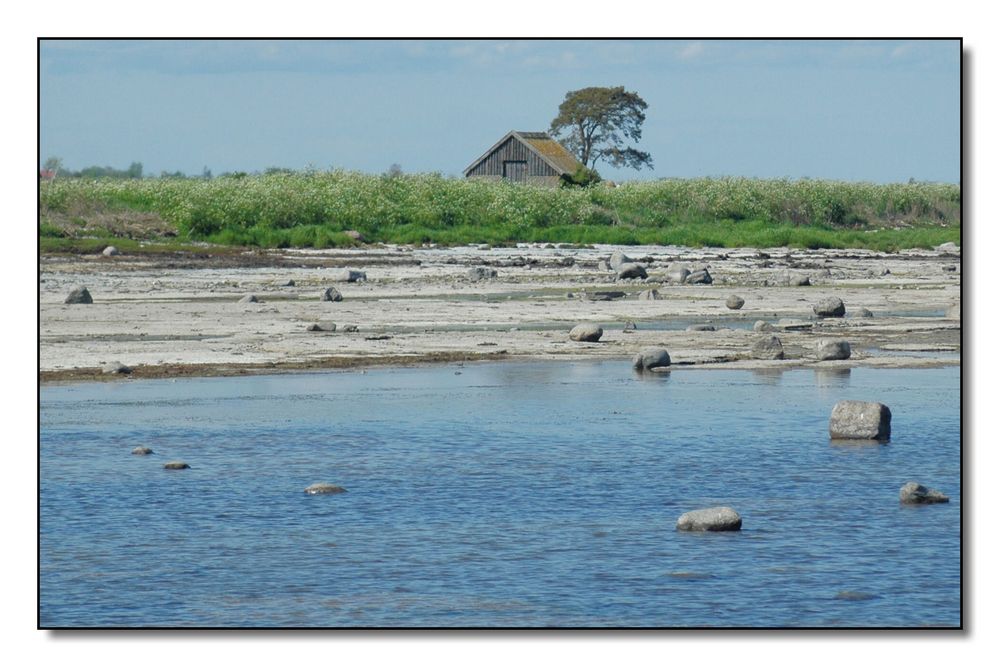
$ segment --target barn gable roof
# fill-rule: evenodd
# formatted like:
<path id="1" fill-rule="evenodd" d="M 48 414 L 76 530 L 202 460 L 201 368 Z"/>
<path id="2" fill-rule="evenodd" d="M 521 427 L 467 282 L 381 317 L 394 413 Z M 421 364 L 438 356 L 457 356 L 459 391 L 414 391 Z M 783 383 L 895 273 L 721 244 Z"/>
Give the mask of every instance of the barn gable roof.
<path id="1" fill-rule="evenodd" d="M 543 132 L 528 132 L 510 131 L 465 169 L 463 173 L 467 175 L 478 165 L 510 138 L 515 138 L 561 175 L 574 173 L 581 164 L 564 146 Z"/>

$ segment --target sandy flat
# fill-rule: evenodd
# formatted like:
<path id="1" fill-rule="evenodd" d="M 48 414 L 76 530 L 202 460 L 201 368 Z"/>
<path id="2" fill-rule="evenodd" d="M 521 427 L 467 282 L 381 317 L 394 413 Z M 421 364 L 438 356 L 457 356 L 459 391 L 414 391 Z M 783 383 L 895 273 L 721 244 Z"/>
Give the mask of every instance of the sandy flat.
<path id="1" fill-rule="evenodd" d="M 961 363 L 961 323 L 949 309 L 960 302 L 961 262 L 956 254 L 915 250 L 889 254 L 863 250 L 693 249 L 674 247 L 626 247 L 620 249 L 647 267 L 648 279 L 620 281 L 598 264 L 616 248 L 606 246 L 580 249 L 533 244 L 510 248 L 465 247 L 448 249 L 397 247 L 318 251 L 258 251 L 224 259 L 190 256 L 43 256 L 40 263 L 40 373 L 43 381 L 106 378 L 99 367 L 116 360 L 134 369 L 132 377 L 223 374 L 432 361 L 513 358 L 536 359 L 629 358 L 644 346 L 666 347 L 676 368 L 873 367 L 910 367 Z M 750 346 L 763 335 L 751 329 L 758 319 L 775 325 L 787 358 L 776 362 L 750 359 Z M 814 351 L 818 338 L 846 338 L 853 354 L 845 361 L 816 361 Z M 710 285 L 673 284 L 666 279 L 671 267 L 707 268 L 715 281 Z M 599 343 L 571 342 L 569 329 L 581 322 L 600 322 L 605 332 Z M 811 306 L 829 296 L 841 297 L 848 311 L 845 318 L 818 319 Z M 75 285 L 86 285 L 95 302 L 88 305 L 64 305 L 65 297 Z M 366 282 L 336 282 L 333 277 L 342 266 L 367 272 Z M 498 277 L 474 282 L 467 274 L 475 265 L 495 268 Z M 336 287 L 344 297 L 341 302 L 321 302 L 320 295 L 326 287 Z M 733 293 L 746 300 L 741 310 L 729 310 L 724 302 Z M 809 276 L 810 286 L 788 287 L 787 275 Z M 309 332 L 308 324 L 336 323 L 335 332 Z M 624 299 L 592 300 L 598 292 L 626 292 Z M 660 300 L 639 300 L 638 293 L 656 288 Z M 712 324 L 716 331 L 688 331 L 692 324 Z M 259 303 L 239 303 L 246 294 L 256 294 Z M 858 317 L 862 307 L 872 311 L 874 318 Z M 785 320 L 800 325 L 786 330 L 778 325 Z M 635 322 L 635 331 L 625 332 L 625 322 Z"/>

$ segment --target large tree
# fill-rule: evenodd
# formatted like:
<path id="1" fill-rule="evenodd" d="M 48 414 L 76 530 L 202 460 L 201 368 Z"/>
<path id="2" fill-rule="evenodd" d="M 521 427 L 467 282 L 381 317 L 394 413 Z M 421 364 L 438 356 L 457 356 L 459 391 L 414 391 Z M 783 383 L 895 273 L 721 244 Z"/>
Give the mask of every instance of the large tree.
<path id="1" fill-rule="evenodd" d="M 595 163 L 602 160 L 616 167 L 626 167 L 640 169 L 644 166 L 652 168 L 651 154 L 626 145 L 626 139 L 637 143 L 641 137 L 641 126 L 645 119 L 644 111 L 648 105 L 637 93 L 625 91 L 624 86 L 612 87 L 590 87 L 568 92 L 559 108 L 559 115 L 551 122 L 550 133 L 575 154 L 582 164 L 594 168 Z"/>

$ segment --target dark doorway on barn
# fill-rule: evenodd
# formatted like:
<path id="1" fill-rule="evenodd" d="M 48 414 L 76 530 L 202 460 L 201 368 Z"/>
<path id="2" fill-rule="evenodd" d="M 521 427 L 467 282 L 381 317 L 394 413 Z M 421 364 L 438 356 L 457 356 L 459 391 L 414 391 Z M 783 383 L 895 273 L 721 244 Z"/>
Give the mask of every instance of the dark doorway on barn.
<path id="1" fill-rule="evenodd" d="M 527 179 L 527 161 L 503 161 L 503 177 L 509 180 L 517 182 L 525 182 Z"/>

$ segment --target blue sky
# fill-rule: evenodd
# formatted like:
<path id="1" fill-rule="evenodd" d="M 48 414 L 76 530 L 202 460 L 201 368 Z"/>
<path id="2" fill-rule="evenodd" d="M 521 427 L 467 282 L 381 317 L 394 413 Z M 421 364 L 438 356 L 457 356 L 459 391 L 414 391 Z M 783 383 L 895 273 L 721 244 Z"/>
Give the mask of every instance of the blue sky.
<path id="1" fill-rule="evenodd" d="M 958 182 L 960 173 L 960 53 L 958 41 L 735 41 L 729 40 L 571 41 L 42 41 L 40 56 L 40 159 L 58 155 L 71 170 L 97 164 L 123 168 L 137 160 L 147 172 L 256 171 L 270 167 L 344 169 L 381 173 L 397 162 L 406 171 L 456 175 L 508 130 L 546 130 L 566 92 L 588 86 L 623 85 L 649 102 L 640 148 L 653 154 L 654 169 L 638 172 L 597 165 L 607 179 L 718 176 L 824 178 L 886 182 L 917 180 Z"/>

